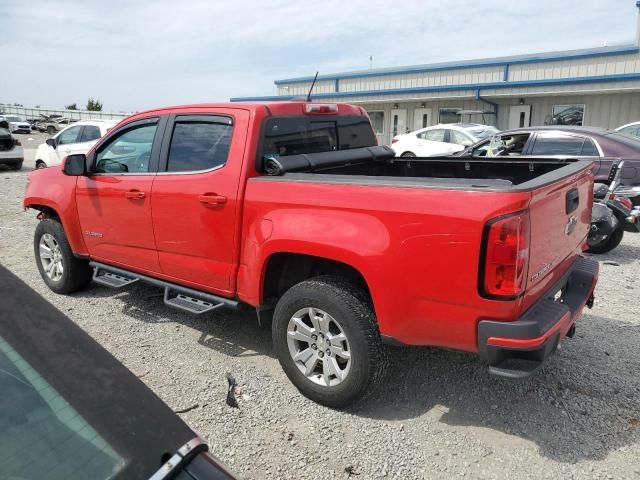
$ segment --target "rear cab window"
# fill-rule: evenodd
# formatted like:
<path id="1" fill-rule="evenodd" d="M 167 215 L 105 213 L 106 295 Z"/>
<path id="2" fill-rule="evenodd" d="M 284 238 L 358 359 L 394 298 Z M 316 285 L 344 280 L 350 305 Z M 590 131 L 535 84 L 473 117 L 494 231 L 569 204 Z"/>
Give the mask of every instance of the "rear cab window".
<path id="1" fill-rule="evenodd" d="M 263 131 L 260 167 L 265 160 L 284 156 L 344 150 L 373 146 L 377 145 L 377 141 L 368 118 L 364 116 L 348 116 L 325 116 L 321 117 L 295 116 L 270 117 L 266 119 Z"/>

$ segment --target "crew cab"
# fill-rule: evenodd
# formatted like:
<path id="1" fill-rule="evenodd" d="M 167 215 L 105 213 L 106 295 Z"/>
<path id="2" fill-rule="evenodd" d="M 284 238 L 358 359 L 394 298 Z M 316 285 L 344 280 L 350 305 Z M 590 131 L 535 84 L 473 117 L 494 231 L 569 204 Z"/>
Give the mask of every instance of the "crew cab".
<path id="1" fill-rule="evenodd" d="M 378 145 L 366 112 L 356 105 L 295 102 L 207 104 L 164 108 L 131 115 L 109 131 L 87 155 L 68 155 L 61 166 L 31 172 L 23 206 L 40 212 L 33 244 L 37 266 L 45 283 L 55 292 L 67 294 L 86 287 L 90 281 L 120 289 L 139 280 L 163 288 L 165 304 L 201 315 L 218 308 L 255 307 L 259 321 L 271 321 L 274 350 L 286 375 L 304 395 L 327 406 L 342 407 L 370 392 L 381 379 L 387 362 L 387 344 L 436 346 L 479 354 L 496 376 L 526 377 L 538 369 L 566 336 L 572 336 L 583 306 L 592 304 L 599 264 L 581 255 L 591 220 L 593 175 L 591 161 L 563 162 L 552 159 L 396 158 L 392 149 Z"/>

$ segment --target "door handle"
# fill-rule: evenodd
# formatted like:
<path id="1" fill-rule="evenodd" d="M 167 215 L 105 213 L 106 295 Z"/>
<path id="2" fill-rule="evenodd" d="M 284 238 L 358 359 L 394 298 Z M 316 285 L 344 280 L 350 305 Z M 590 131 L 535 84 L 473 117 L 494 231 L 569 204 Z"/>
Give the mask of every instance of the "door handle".
<path id="1" fill-rule="evenodd" d="M 216 193 L 207 193 L 199 196 L 199 202 L 206 206 L 215 206 L 224 205 L 228 199 L 224 196 L 215 194 Z"/>
<path id="2" fill-rule="evenodd" d="M 144 192 L 137 190 L 130 190 L 126 192 L 125 193 L 125 198 L 132 199 L 144 199 L 146 195 L 145 192 Z"/>

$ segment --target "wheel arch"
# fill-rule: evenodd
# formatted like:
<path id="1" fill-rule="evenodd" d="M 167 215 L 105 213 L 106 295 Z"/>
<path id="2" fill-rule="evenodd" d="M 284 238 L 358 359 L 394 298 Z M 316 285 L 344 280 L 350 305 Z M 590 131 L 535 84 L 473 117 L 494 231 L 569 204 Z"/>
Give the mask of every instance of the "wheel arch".
<path id="1" fill-rule="evenodd" d="M 370 287 L 365 276 L 359 268 L 348 262 L 323 256 L 317 256 L 298 252 L 281 251 L 274 252 L 265 259 L 260 282 L 260 304 L 272 304 L 294 285 L 308 279 L 325 275 L 330 275 L 343 278 L 347 281 L 358 286 L 365 292 L 373 304 L 373 299 Z"/>

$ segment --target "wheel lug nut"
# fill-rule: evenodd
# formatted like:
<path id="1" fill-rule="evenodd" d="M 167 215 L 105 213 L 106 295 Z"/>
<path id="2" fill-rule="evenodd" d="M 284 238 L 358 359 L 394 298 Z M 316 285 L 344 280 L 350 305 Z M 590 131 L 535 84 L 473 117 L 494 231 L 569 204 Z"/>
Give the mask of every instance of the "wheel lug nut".
<path id="1" fill-rule="evenodd" d="M 312 340 L 315 340 L 313 341 L 317 340 L 318 336 L 317 338 L 317 335 L 313 334 L 314 335 L 311 335 Z"/>
<path id="2" fill-rule="evenodd" d="M 320 351 L 318 352 L 318 356 L 322 358 L 324 356 L 324 352 Z"/>
<path id="3" fill-rule="evenodd" d="M 331 354 L 331 353 L 330 349 L 328 349 L 327 348 L 326 353 L 329 357 Z"/>
<path id="4" fill-rule="evenodd" d="M 317 349 L 317 345 L 315 343 L 311 345 L 311 348 L 315 350 Z"/>

